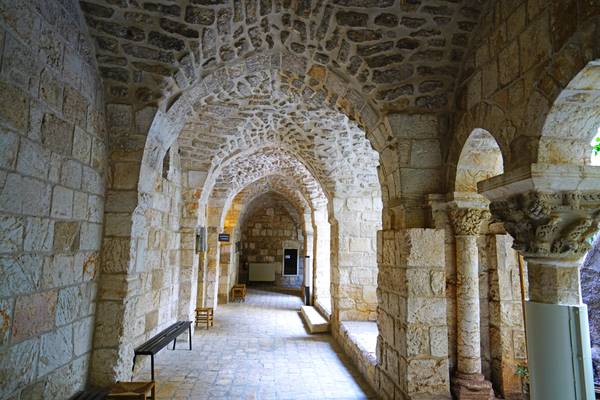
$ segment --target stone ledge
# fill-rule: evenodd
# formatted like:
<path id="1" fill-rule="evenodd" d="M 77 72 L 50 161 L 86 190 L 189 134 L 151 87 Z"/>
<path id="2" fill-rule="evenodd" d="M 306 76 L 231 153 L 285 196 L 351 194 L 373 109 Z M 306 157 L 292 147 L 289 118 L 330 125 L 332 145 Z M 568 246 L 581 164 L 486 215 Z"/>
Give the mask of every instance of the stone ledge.
<path id="1" fill-rule="evenodd" d="M 319 312 L 315 308 L 311 306 L 302 306 L 300 312 L 303 319 L 307 326 L 310 333 L 323 333 L 328 332 L 330 327 L 328 321 L 323 318 Z"/>
<path id="2" fill-rule="evenodd" d="M 376 375 L 377 360 L 376 351 L 378 332 L 377 322 L 372 321 L 344 321 L 340 323 L 339 333 L 336 338 L 346 354 L 350 357 L 354 364 L 362 375 L 368 382 L 373 389 L 379 386 L 377 382 Z"/>

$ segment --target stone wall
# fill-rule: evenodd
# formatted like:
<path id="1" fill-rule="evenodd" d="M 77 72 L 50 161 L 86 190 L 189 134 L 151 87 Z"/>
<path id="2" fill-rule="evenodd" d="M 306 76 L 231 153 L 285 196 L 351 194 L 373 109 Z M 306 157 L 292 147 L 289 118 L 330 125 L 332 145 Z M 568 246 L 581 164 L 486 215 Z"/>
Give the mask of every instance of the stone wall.
<path id="1" fill-rule="evenodd" d="M 242 259 L 249 263 L 280 263 L 280 267 L 275 269 L 275 286 L 286 288 L 300 288 L 303 283 L 304 270 L 303 266 L 304 244 L 302 229 L 297 211 L 292 208 L 286 200 L 278 195 L 268 194 L 256 200 L 257 204 L 247 214 L 241 226 L 241 233 Z M 298 264 L 298 274 L 294 276 L 283 276 L 283 254 L 284 248 L 297 248 L 299 257 Z M 248 272 L 243 269 L 240 272 L 240 282 L 246 282 Z"/>
<path id="2" fill-rule="evenodd" d="M 130 379 L 134 347 L 142 343 L 158 331 L 176 320 L 178 315 L 179 275 L 181 256 L 181 231 L 180 221 L 183 205 L 180 167 L 177 148 L 173 147 L 169 152 L 170 167 L 166 176 L 161 173 L 157 176 L 153 185 L 154 191 L 148 196 L 138 196 L 137 169 L 139 163 L 138 152 L 113 151 L 110 164 L 109 187 L 107 191 L 102 269 L 98 294 L 98 307 L 94 338 L 94 353 L 91 368 L 91 379 L 94 384 L 101 385 L 116 380 Z"/>
<path id="3" fill-rule="evenodd" d="M 338 321 L 351 320 L 376 320 L 377 302 L 376 290 L 377 286 L 377 259 L 376 254 L 377 238 L 377 232 L 381 227 L 381 216 L 382 204 L 379 196 L 363 197 L 334 198 L 333 205 L 336 222 L 332 230 L 332 247 L 331 251 L 333 268 L 332 275 L 332 289 L 334 320 Z"/>
<path id="4" fill-rule="evenodd" d="M 91 353 L 98 273 L 98 262 L 102 236 L 106 158 L 102 90 L 91 44 L 76 1 L 4 1 L 0 7 L 0 51 L 2 61 L 0 77 L 0 399 L 36 398 L 53 399 L 67 398 L 85 385 Z"/>

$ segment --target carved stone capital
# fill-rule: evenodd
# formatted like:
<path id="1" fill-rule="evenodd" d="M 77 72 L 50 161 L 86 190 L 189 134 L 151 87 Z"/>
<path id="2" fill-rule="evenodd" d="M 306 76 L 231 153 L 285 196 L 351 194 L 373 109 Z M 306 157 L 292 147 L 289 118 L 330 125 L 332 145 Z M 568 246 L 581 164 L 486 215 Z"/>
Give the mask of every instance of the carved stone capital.
<path id="1" fill-rule="evenodd" d="M 482 222 L 489 218 L 489 211 L 483 208 L 471 207 L 458 207 L 454 206 L 449 208 L 449 215 L 456 235 L 477 235 L 480 230 Z"/>
<path id="2" fill-rule="evenodd" d="M 545 193 L 534 190 L 491 201 L 490 210 L 493 216 L 504 223 L 504 227 L 514 238 L 514 248 L 523 253 L 527 257 L 548 257 L 566 260 L 579 260 L 590 248 L 587 239 L 598 230 L 598 224 L 600 220 L 600 192 L 579 192 L 571 191 L 565 192 Z"/>

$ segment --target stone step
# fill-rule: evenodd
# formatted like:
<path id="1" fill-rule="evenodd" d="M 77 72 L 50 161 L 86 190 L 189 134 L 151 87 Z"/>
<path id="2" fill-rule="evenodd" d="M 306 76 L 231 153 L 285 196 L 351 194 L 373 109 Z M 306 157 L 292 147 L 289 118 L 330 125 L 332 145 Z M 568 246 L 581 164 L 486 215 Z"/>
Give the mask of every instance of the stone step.
<path id="1" fill-rule="evenodd" d="M 310 333 L 323 333 L 329 331 L 329 323 L 314 307 L 310 306 L 301 306 L 301 315 L 307 326 Z"/>

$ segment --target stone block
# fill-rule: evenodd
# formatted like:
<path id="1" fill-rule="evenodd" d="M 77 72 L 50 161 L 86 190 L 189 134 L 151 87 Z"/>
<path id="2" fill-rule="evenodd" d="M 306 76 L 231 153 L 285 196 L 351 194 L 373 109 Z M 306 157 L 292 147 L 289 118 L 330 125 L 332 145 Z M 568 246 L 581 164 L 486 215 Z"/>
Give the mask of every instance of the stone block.
<path id="1" fill-rule="evenodd" d="M 104 195 L 104 181 L 103 177 L 100 172 L 92 168 L 83 165 L 82 189 L 87 192 L 93 194 L 100 195 Z"/>
<path id="2" fill-rule="evenodd" d="M 47 382 L 44 388 L 44 394 L 47 398 L 58 399 L 66 399 L 70 398 L 76 393 L 84 388 L 89 368 L 89 357 L 81 357 L 66 365 L 54 371 L 47 376 Z"/>
<path id="3" fill-rule="evenodd" d="M 138 203 L 138 192 L 133 190 L 127 191 L 108 191 L 106 199 L 105 208 L 107 212 L 121 212 L 132 213 L 137 205 Z"/>
<path id="4" fill-rule="evenodd" d="M 98 250 L 101 248 L 102 238 L 102 224 L 88 223 L 86 222 L 82 224 L 80 248 L 83 250 Z"/>
<path id="5" fill-rule="evenodd" d="M 92 348 L 92 344 L 94 321 L 94 317 L 88 317 L 76 322 L 73 326 L 74 332 L 74 354 L 76 358 L 84 354 L 91 352 Z"/>
<path id="6" fill-rule="evenodd" d="M 8 216 L 0 215 L 0 253 L 11 253 L 19 251 L 23 248 L 23 237 L 24 227 L 23 218 L 19 217 Z"/>
<path id="7" fill-rule="evenodd" d="M 85 129 L 87 123 L 87 118 L 86 114 L 87 110 L 87 101 L 79 92 L 67 84 L 64 88 L 63 114 L 66 119 L 75 125 Z"/>
<path id="8" fill-rule="evenodd" d="M 407 322 L 412 323 L 430 325 L 445 325 L 446 321 L 446 298 L 407 298 Z"/>
<path id="9" fill-rule="evenodd" d="M 72 359 L 73 355 L 73 329 L 72 325 L 68 325 L 50 332 L 41 337 L 40 355 L 38 363 L 38 376 L 42 376 L 64 365 Z"/>
<path id="10" fill-rule="evenodd" d="M 21 186 L 18 195 L 18 200 L 22 205 L 23 213 L 38 216 L 48 216 L 50 212 L 50 207 L 51 189 L 50 185 L 36 179 L 24 177 L 21 182 Z"/>
<path id="11" fill-rule="evenodd" d="M 12 322 L 13 311 L 14 307 L 14 303 L 13 299 L 4 299 L 0 301 L 0 347 L 8 344 Z"/>
<path id="12" fill-rule="evenodd" d="M 125 213 L 105 213 L 105 236 L 128 237 L 131 235 L 132 224 L 131 219 L 131 214 Z"/>
<path id="13" fill-rule="evenodd" d="M 401 168 L 400 173 L 401 189 L 403 194 L 421 194 L 436 193 L 441 190 L 441 174 L 439 169 L 427 169 L 405 168 Z"/>
<path id="14" fill-rule="evenodd" d="M 448 356 L 448 330 L 446 326 L 435 326 L 429 328 L 429 334 L 430 352 L 431 356 L 435 357 L 444 358 Z"/>
<path id="15" fill-rule="evenodd" d="M 57 304 L 57 291 L 53 291 L 38 293 L 26 296 L 18 296 L 15 306 L 14 318 L 12 330 L 12 342 L 15 343 L 31 337 L 36 336 L 43 332 L 48 331 L 54 328 L 56 304 Z"/>
<path id="16" fill-rule="evenodd" d="M 61 176 L 60 183 L 65 186 L 70 188 L 77 189 L 81 188 L 82 180 L 82 168 L 80 163 L 76 161 L 72 160 L 66 160 L 62 165 L 61 172 Z"/>
<path id="17" fill-rule="evenodd" d="M 98 139 L 93 139 L 92 144 L 91 163 L 90 161 L 91 166 L 99 172 L 103 172 L 105 170 L 107 157 L 106 152 L 106 147 L 105 143 Z"/>
<path id="18" fill-rule="evenodd" d="M 28 123 L 28 103 L 27 98 L 24 92 L 18 88 L 2 81 L 0 81 L 0 93 L 4 94 L 0 97 L 0 119 L 19 132 L 23 132 L 27 129 Z"/>
<path id="19" fill-rule="evenodd" d="M 0 210 L 12 213 L 22 213 L 22 200 L 21 196 L 22 190 L 22 178 L 19 174 L 7 173 L 0 170 Z"/>
<path id="20" fill-rule="evenodd" d="M 104 205 L 104 201 L 102 197 L 95 195 L 89 195 L 88 198 L 87 210 L 86 219 L 90 222 L 103 223 Z"/>
<path id="21" fill-rule="evenodd" d="M 405 330 L 406 340 L 406 351 L 405 355 L 408 357 L 423 356 L 428 356 L 430 352 L 429 333 L 428 328 L 412 325 L 408 325 Z"/>
<path id="22" fill-rule="evenodd" d="M 42 142 L 46 148 L 48 148 L 55 152 L 66 156 L 70 156 L 72 151 L 73 137 L 73 126 L 66 121 L 61 119 L 50 113 L 46 113 L 43 118 L 41 130 L 42 136 Z"/>
<path id="23" fill-rule="evenodd" d="M 55 110 L 60 110 L 62 103 L 62 86 L 60 82 L 56 79 L 54 77 L 49 69 L 46 69 L 41 73 L 39 98 L 45 102 L 49 106 Z"/>
<path id="24" fill-rule="evenodd" d="M 407 369 L 407 388 L 409 393 L 425 393 L 449 396 L 449 380 L 448 361 L 445 359 L 441 360 L 425 359 L 413 359 L 408 362 Z"/>
<path id="25" fill-rule="evenodd" d="M 7 169 L 14 169 L 17 158 L 17 153 L 19 142 L 18 135 L 8 130 L 4 129 L 0 129 L 0 167 Z"/>
<path id="26" fill-rule="evenodd" d="M 51 288 L 75 284 L 82 281 L 82 271 L 80 268 L 76 268 L 73 256 L 63 255 L 54 255 L 51 262 L 45 262 L 42 278 L 42 286 L 45 288 Z"/>
<path id="27" fill-rule="evenodd" d="M 24 251 L 47 251 L 51 250 L 53 245 L 54 223 L 53 221 L 44 218 L 30 217 L 26 221 L 24 240 Z"/>
<path id="28" fill-rule="evenodd" d="M 445 265 L 445 253 L 444 236 L 445 234 L 443 230 L 425 229 L 407 229 L 399 232 L 397 236 L 397 246 L 399 247 L 401 256 L 400 265 L 404 265 L 410 267 L 423 267 L 431 269 L 442 269 Z"/>
<path id="29" fill-rule="evenodd" d="M 107 114 L 107 127 L 111 135 L 130 134 L 133 130 L 133 113 L 130 105 L 122 104 L 109 104 L 106 106 Z"/>
<path id="30" fill-rule="evenodd" d="M 23 387 L 30 383 L 34 377 L 36 372 L 36 366 L 35 364 L 39 354 L 39 340 L 32 339 L 10 347 L 5 347 L 0 350 L 0 360 L 3 360 L 0 364 L 0 387 L 3 395 L 12 393 L 18 389 Z"/>
<path id="31" fill-rule="evenodd" d="M 432 292 L 430 282 L 430 275 L 428 270 L 424 269 L 407 269 L 406 272 L 406 280 L 405 280 L 408 291 L 408 296 L 425 297 L 431 297 L 433 293 Z"/>
<path id="32" fill-rule="evenodd" d="M 72 154 L 73 157 L 78 160 L 85 164 L 89 164 L 91 155 L 92 138 L 85 131 L 78 127 L 76 127 L 74 131 L 74 136 Z"/>
<path id="33" fill-rule="evenodd" d="M 58 221 L 54 223 L 54 238 L 53 249 L 57 252 L 72 252 L 78 250 L 80 246 L 80 223 L 77 222 Z"/>
<path id="34" fill-rule="evenodd" d="M 48 174 L 48 165 L 50 161 L 50 152 L 37 143 L 23 138 L 21 141 L 17 165 L 17 171 L 23 174 L 41 179 L 46 179 Z"/>
<path id="35" fill-rule="evenodd" d="M 147 136 L 148 132 L 153 120 L 156 113 L 157 109 L 156 107 L 146 107 L 136 112 L 135 117 L 135 122 L 136 132 L 141 135 Z"/>
<path id="36" fill-rule="evenodd" d="M 426 140 L 413 140 L 411 144 L 410 153 L 410 167 L 415 168 L 435 168 L 440 167 L 442 163 L 441 158 L 441 152 L 439 140 L 435 139 L 428 139 Z"/>
<path id="37" fill-rule="evenodd" d="M 81 220 L 87 220 L 88 204 L 88 194 L 76 191 L 74 193 L 73 216 L 74 219 Z"/>
<path id="38" fill-rule="evenodd" d="M 392 133 L 398 138 L 406 138 L 425 139 L 429 138 L 433 139 L 437 139 L 439 134 L 438 121 L 437 116 L 433 114 L 390 114 L 388 117 L 388 122 Z"/>
<path id="39" fill-rule="evenodd" d="M 72 286 L 60 290 L 58 293 L 58 298 L 56 310 L 56 325 L 61 326 L 72 322 L 81 316 L 81 309 L 86 307 L 87 303 L 85 286 Z"/>
<path id="40" fill-rule="evenodd" d="M 41 279 L 44 260 L 43 256 L 25 254 L 20 256 L 6 256 L 0 257 L 0 292 L 3 296 L 12 296 L 27 293 L 31 293 L 39 288 Z"/>
<path id="41" fill-rule="evenodd" d="M 71 218 L 73 209 L 73 190 L 60 186 L 55 186 L 53 191 L 52 200 L 52 206 L 51 215 L 56 218 Z"/>

